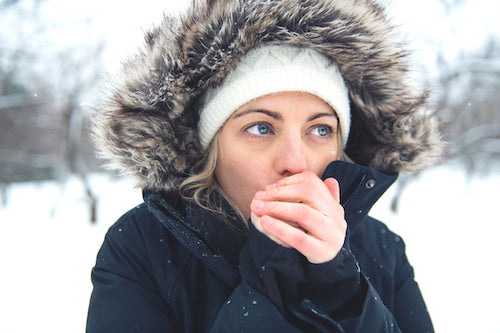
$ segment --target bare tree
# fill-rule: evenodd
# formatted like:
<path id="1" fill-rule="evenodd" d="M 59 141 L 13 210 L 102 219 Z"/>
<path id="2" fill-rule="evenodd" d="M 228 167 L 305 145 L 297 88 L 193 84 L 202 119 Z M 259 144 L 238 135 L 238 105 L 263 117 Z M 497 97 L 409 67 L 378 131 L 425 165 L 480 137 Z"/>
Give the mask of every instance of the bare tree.
<path id="1" fill-rule="evenodd" d="M 450 140 L 453 144 L 449 152 L 449 158 L 458 159 L 464 163 L 469 173 L 480 173 L 498 169 L 500 162 L 500 51 L 499 40 L 492 37 L 484 48 L 470 55 L 463 55 L 458 62 L 451 64 L 441 63 L 443 70 L 439 80 L 439 85 L 442 90 L 437 100 L 436 107 L 444 121 L 444 130 Z"/>
<path id="2" fill-rule="evenodd" d="M 0 15 L 4 19 L 0 26 L 0 62 L 0 183 L 4 194 L 6 184 L 17 181 L 40 179 L 56 179 L 63 180 L 70 174 L 79 175 L 87 193 L 89 202 L 91 220 L 95 222 L 96 200 L 87 179 L 88 171 L 95 169 L 96 164 L 88 140 L 87 119 L 83 102 L 90 97 L 98 83 L 104 45 L 102 37 L 97 38 L 85 32 L 90 31 L 92 21 L 87 19 L 77 22 L 83 32 L 65 40 L 61 37 L 67 28 L 62 16 L 55 13 L 49 18 L 42 12 L 47 1 L 25 0 L 2 2 Z"/>
<path id="3" fill-rule="evenodd" d="M 483 175 L 500 170 L 500 37 L 493 32 L 489 36 L 486 43 L 475 49 L 471 49 L 469 40 L 463 40 L 460 53 L 450 57 L 445 39 L 445 34 L 423 31 L 417 36 L 413 36 L 420 40 L 425 40 L 427 47 L 432 48 L 436 59 L 435 63 L 421 63 L 421 69 L 425 83 L 432 88 L 431 93 L 430 106 L 442 121 L 442 130 L 445 140 L 450 144 L 445 157 L 445 162 L 456 162 L 464 167 L 465 172 L 469 175 Z M 443 15 L 442 20 L 451 26 L 459 24 L 454 21 L 460 15 L 454 15 L 459 11 L 466 10 L 472 4 L 472 0 L 437 0 L 436 5 L 441 7 Z M 396 186 L 396 192 L 393 197 L 391 206 L 394 211 L 398 210 L 399 201 L 408 185 L 420 175 L 415 175 L 410 177 L 401 176 Z"/>
<path id="4" fill-rule="evenodd" d="M 445 139 L 449 144 L 449 148 L 444 158 L 448 161 L 457 161 L 463 166 L 468 175 L 482 175 L 500 171 L 500 50 L 499 39 L 491 37 L 490 42 L 481 49 L 473 53 L 464 53 L 456 62 L 448 63 L 442 57 L 439 62 L 440 72 L 435 82 L 430 81 L 430 85 L 436 87 L 432 106 L 442 121 L 442 130 Z M 399 181 L 391 206 L 393 211 L 397 211 L 400 198 L 406 187 L 415 177 L 403 177 Z"/>

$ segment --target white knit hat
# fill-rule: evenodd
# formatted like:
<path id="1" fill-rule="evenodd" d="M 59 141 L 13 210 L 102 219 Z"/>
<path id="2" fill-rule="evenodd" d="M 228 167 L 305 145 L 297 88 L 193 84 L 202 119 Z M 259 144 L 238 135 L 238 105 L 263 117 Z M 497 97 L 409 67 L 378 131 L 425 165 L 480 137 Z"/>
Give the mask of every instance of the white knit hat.
<path id="1" fill-rule="evenodd" d="M 244 56 L 239 64 L 228 76 L 221 87 L 207 91 L 205 98 L 205 103 L 200 113 L 199 130 L 202 147 L 207 148 L 216 133 L 233 112 L 245 104 L 259 97 L 278 92 L 298 91 L 310 93 L 321 98 L 334 109 L 339 119 L 341 132 L 342 147 L 345 147 L 349 135 L 350 123 L 350 113 L 348 91 L 336 64 L 316 51 L 311 49 L 280 45 L 267 45 L 252 50 Z"/>

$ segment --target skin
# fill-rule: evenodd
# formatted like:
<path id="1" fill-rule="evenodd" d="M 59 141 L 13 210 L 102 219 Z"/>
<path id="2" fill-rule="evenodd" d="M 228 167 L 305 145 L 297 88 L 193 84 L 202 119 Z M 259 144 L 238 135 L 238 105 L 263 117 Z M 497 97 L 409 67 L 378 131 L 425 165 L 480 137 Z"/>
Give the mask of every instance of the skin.
<path id="1" fill-rule="evenodd" d="M 301 253 L 312 263 L 322 263 L 332 260 L 343 247 L 347 226 L 340 200 L 340 192 L 338 182 L 332 178 L 323 181 L 319 178 L 329 163 L 337 158 L 339 143 L 337 139 L 338 121 L 334 110 L 320 98 L 312 94 L 301 92 L 281 92 L 260 97 L 244 105 L 234 112 L 221 129 L 219 137 L 219 153 L 215 173 L 219 184 L 243 214 L 246 219 L 250 219 L 257 229 L 281 245 L 294 248 Z"/>

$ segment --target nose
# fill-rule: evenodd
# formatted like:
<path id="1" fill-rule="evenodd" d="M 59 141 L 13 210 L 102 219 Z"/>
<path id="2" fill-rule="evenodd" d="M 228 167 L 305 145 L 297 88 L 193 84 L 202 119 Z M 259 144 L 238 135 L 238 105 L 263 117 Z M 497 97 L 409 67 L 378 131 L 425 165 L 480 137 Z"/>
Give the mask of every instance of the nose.
<path id="1" fill-rule="evenodd" d="M 280 142 L 277 151 L 276 159 L 275 163 L 278 174 L 284 177 L 303 172 L 307 169 L 307 161 L 306 157 L 304 153 L 303 144 L 300 135 L 293 136 L 289 136 L 285 138 Z"/>

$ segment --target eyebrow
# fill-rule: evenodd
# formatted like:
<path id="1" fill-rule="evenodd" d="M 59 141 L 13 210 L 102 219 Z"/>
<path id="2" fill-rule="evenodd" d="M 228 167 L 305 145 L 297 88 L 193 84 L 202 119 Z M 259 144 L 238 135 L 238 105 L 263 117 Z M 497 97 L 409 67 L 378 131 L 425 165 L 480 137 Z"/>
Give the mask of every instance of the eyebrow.
<path id="1" fill-rule="evenodd" d="M 319 112 L 321 113 L 317 113 L 308 118 L 308 121 L 312 121 L 322 117 L 332 117 L 337 119 L 338 121 L 338 117 L 336 113 L 326 112 Z"/>
<path id="2" fill-rule="evenodd" d="M 244 116 L 251 113 L 262 113 L 267 115 L 273 118 L 278 120 L 282 120 L 283 119 L 281 115 L 279 113 L 266 110 L 256 109 L 249 109 L 251 110 L 247 110 L 234 114 L 234 119 Z M 338 117 L 336 113 L 326 112 L 320 112 L 313 115 L 306 120 L 310 122 L 317 119 L 323 117 L 332 117 L 338 119 Z"/>
<path id="3" fill-rule="evenodd" d="M 278 120 L 282 120 L 282 116 L 278 113 L 266 110 L 255 109 L 251 109 L 249 110 L 243 111 L 238 113 L 234 115 L 234 118 L 238 118 L 246 115 L 252 113 L 262 113 L 267 115 L 273 118 Z"/>

